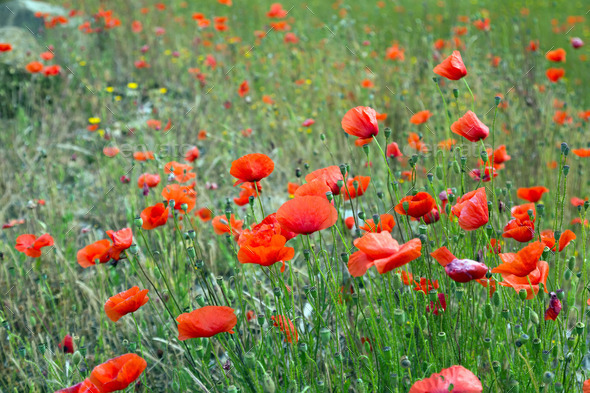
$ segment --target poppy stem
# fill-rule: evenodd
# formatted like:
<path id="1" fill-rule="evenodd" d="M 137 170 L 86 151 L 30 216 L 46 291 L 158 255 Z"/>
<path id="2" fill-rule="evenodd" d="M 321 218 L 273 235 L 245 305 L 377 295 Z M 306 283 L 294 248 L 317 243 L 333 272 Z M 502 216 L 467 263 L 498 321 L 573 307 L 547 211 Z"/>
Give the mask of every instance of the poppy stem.
<path id="1" fill-rule="evenodd" d="M 472 98 L 472 112 L 476 113 L 475 112 L 475 98 L 473 93 L 469 86 L 467 81 L 466 78 L 462 78 L 466 87 Z"/>

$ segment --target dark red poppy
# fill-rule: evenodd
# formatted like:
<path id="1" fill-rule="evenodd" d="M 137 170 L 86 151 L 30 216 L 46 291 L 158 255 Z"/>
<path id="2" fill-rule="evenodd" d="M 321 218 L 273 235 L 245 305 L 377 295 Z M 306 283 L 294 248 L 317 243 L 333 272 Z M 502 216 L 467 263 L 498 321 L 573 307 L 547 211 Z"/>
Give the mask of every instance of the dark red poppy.
<path id="1" fill-rule="evenodd" d="M 316 170 L 306 175 L 305 179 L 309 184 L 315 179 L 323 179 L 330 188 L 334 196 L 340 194 L 340 188 L 337 183 L 340 180 L 344 181 L 344 177 L 339 167 L 334 165 Z"/>
<path id="2" fill-rule="evenodd" d="M 141 212 L 140 216 L 142 220 L 142 228 L 146 230 L 150 230 L 165 225 L 168 219 L 169 215 L 169 208 L 162 203 L 155 204 L 146 208 Z"/>
<path id="3" fill-rule="evenodd" d="M 444 245 L 430 254 L 440 265 L 444 267 L 447 275 L 456 282 L 461 282 L 463 283 L 483 278 L 487 274 L 488 268 L 485 264 L 468 259 L 459 259 L 452 254 Z"/>
<path id="4" fill-rule="evenodd" d="M 525 220 L 523 221 L 515 218 L 507 223 L 507 224 L 504 228 L 504 232 L 502 236 L 505 238 L 512 238 L 521 243 L 525 243 L 533 239 L 534 235 L 535 227 L 533 222 L 529 220 Z"/>
<path id="5" fill-rule="evenodd" d="M 420 257 L 421 255 L 421 241 L 417 238 L 411 240 L 406 243 L 401 245 L 393 238 L 389 232 L 383 232 L 377 233 L 369 232 L 360 238 L 355 240 L 354 245 L 360 250 L 350 255 L 348 265 L 349 273 L 354 277 L 359 277 L 365 274 L 369 267 L 375 266 L 380 274 L 384 274 L 392 270 L 402 266 Z"/>
<path id="6" fill-rule="evenodd" d="M 436 207 L 436 203 L 433 197 L 429 194 L 425 192 L 419 192 L 415 195 L 411 196 L 407 196 L 401 199 L 399 203 L 395 207 L 395 211 L 399 214 L 404 215 L 408 215 L 414 218 L 418 219 L 423 216 L 429 213 Z"/>
<path id="7" fill-rule="evenodd" d="M 17 237 L 16 242 L 15 249 L 23 253 L 28 256 L 33 258 L 37 258 L 42 255 L 41 248 L 45 247 L 54 246 L 54 239 L 48 234 L 41 235 L 38 239 L 35 235 L 29 234 L 24 234 Z"/>
<path id="8" fill-rule="evenodd" d="M 543 194 L 549 192 L 548 188 L 541 186 L 534 186 L 536 187 L 524 188 L 519 188 L 517 191 L 517 197 L 528 201 L 532 203 L 536 203 L 541 199 Z"/>
<path id="9" fill-rule="evenodd" d="M 458 221 L 460 227 L 467 231 L 472 231 L 477 229 L 488 223 L 489 217 L 488 207 L 486 194 L 484 186 L 464 195 L 458 200 L 456 205 L 452 207 L 452 213 L 459 218 Z"/>
<path id="10" fill-rule="evenodd" d="M 146 361 L 139 356 L 133 353 L 129 353 L 115 358 L 111 359 L 106 362 L 95 367 L 92 372 L 89 378 L 90 382 L 95 385 L 101 393 L 108 393 L 126 389 L 132 383 L 139 378 L 141 374 L 145 369 L 147 365 Z"/>
<path id="11" fill-rule="evenodd" d="M 88 245 L 81 249 L 77 253 L 77 261 L 83 268 L 87 268 L 96 265 L 96 263 L 105 263 L 110 260 L 109 251 L 111 247 L 111 243 L 108 239 L 104 239 L 96 242 L 92 244 Z"/>
<path id="12" fill-rule="evenodd" d="M 544 319 L 547 320 L 556 320 L 562 308 L 562 305 L 556 293 L 555 292 L 551 292 L 550 294 L 550 298 L 549 305 L 546 311 L 545 312 Z"/>
<path id="13" fill-rule="evenodd" d="M 337 222 L 338 216 L 338 212 L 335 208 L 325 197 L 313 196 L 300 196 L 286 202 L 277 210 L 276 217 L 282 227 L 291 232 L 298 234 L 309 234 L 331 227 Z"/>
<path id="14" fill-rule="evenodd" d="M 66 334 L 68 335 L 65 335 L 61 343 L 57 345 L 61 348 L 64 353 L 68 353 L 73 354 L 74 352 L 74 345 L 72 336 L 70 334 Z"/>
<path id="15" fill-rule="evenodd" d="M 454 122 L 451 126 L 451 131 L 456 134 L 462 136 L 468 140 L 472 142 L 477 142 L 486 139 L 489 134 L 489 128 L 479 120 L 475 113 L 471 111 L 467 111 L 460 119 Z"/>
<path id="16" fill-rule="evenodd" d="M 510 274 L 519 277 L 525 277 L 537 268 L 537 264 L 543 252 L 545 245 L 541 242 L 537 241 L 526 246 L 517 253 L 510 253 L 498 254 L 503 263 L 493 269 L 492 268 L 492 273 Z"/>
<path id="17" fill-rule="evenodd" d="M 462 59 L 461 55 L 459 51 L 452 51 L 454 52 L 441 63 L 434 68 L 433 71 L 436 74 L 451 80 L 458 80 L 462 78 L 467 75 L 467 71 Z"/>
<path id="18" fill-rule="evenodd" d="M 237 318 L 232 308 L 223 306 L 205 306 L 191 312 L 182 314 L 177 317 L 179 335 L 178 339 L 182 341 L 193 338 L 211 337 L 224 332 L 234 333 L 233 329 L 237 322 Z"/>
<path id="19" fill-rule="evenodd" d="M 370 107 L 359 106 L 351 109 L 346 113 L 341 122 L 342 127 L 347 134 L 363 139 L 369 139 L 379 134 L 379 129 L 378 122 L 376 118 L 376 111 Z"/>
<path id="20" fill-rule="evenodd" d="M 268 177 L 274 171 L 274 162 L 269 157 L 264 154 L 256 153 L 252 153 L 244 156 L 234 161 L 231 166 L 230 174 L 237 179 L 238 179 L 234 185 L 234 186 L 245 182 L 257 182 L 264 178 Z"/>
<path id="21" fill-rule="evenodd" d="M 125 315 L 134 312 L 147 303 L 149 299 L 148 295 L 148 289 L 140 290 L 140 288 L 136 286 L 111 297 L 107 301 L 103 307 L 108 318 L 115 322 Z"/>
<path id="22" fill-rule="evenodd" d="M 443 370 L 439 373 L 434 373 L 428 378 L 423 379 L 413 384 L 408 393 L 445 393 L 449 392 L 464 393 L 482 393 L 483 389 L 481 381 L 469 370 L 459 365 L 455 365 Z"/>

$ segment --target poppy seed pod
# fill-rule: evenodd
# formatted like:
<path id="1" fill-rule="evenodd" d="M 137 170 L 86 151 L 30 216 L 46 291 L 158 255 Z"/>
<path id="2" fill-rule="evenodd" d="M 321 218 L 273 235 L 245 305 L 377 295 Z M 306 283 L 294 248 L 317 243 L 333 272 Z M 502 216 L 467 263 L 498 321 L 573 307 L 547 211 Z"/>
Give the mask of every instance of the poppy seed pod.
<path id="1" fill-rule="evenodd" d="M 446 333 L 441 331 L 437 335 L 437 339 L 438 337 L 439 342 L 444 343 L 448 340 L 447 339 Z"/>
<path id="2" fill-rule="evenodd" d="M 492 340 L 489 338 L 484 338 L 483 340 L 483 344 L 486 349 L 489 349 L 491 346 Z"/>
<path id="3" fill-rule="evenodd" d="M 580 336 L 582 336 L 584 331 L 585 325 L 583 322 L 577 322 L 575 326 L 576 330 L 576 333 Z"/>
<path id="4" fill-rule="evenodd" d="M 570 168 L 569 165 L 564 165 L 563 170 L 563 175 L 567 177 L 569 173 Z"/>
<path id="5" fill-rule="evenodd" d="M 384 129 L 384 134 L 386 138 L 386 139 L 390 137 L 392 132 L 391 128 L 387 127 L 385 128 Z"/>
<path id="6" fill-rule="evenodd" d="M 400 360 L 400 366 L 404 369 L 408 369 L 411 367 L 411 363 L 407 356 L 402 356 L 402 358 Z"/>
<path id="7" fill-rule="evenodd" d="M 404 310 L 399 309 L 395 309 L 393 315 L 394 313 L 394 320 L 398 325 L 402 326 L 405 322 L 406 319 Z"/>
<path id="8" fill-rule="evenodd" d="M 459 96 L 459 89 L 455 88 L 453 90 L 453 95 L 456 100 Z"/>
<path id="9" fill-rule="evenodd" d="M 320 329 L 320 338 L 323 345 L 327 345 L 330 339 L 331 333 L 329 329 L 324 327 Z"/>
<path id="10" fill-rule="evenodd" d="M 264 374 L 263 378 L 263 382 L 262 384 L 264 393 L 274 393 L 275 391 L 275 385 L 273 380 L 270 374 L 268 372 Z"/>
<path id="11" fill-rule="evenodd" d="M 561 144 L 561 153 L 566 156 L 569 154 L 569 147 L 567 143 L 563 142 Z"/>

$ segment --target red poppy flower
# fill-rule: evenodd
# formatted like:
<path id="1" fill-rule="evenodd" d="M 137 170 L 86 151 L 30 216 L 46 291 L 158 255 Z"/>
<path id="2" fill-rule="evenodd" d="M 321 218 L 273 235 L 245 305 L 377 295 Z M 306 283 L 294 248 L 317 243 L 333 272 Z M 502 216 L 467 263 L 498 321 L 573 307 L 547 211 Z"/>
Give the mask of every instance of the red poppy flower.
<path id="1" fill-rule="evenodd" d="M 28 63 L 25 67 L 28 72 L 33 73 L 38 73 L 42 71 L 44 66 L 43 65 L 42 63 L 37 61 L 33 61 L 33 62 Z"/>
<path id="2" fill-rule="evenodd" d="M 169 213 L 169 209 L 162 203 L 158 203 L 148 207 L 143 210 L 140 215 L 143 222 L 141 227 L 146 230 L 150 230 L 165 225 L 168 219 Z"/>
<path id="3" fill-rule="evenodd" d="M 408 215 L 414 218 L 418 219 L 423 216 L 429 213 L 436 207 L 436 203 L 433 197 L 429 194 L 425 192 L 419 192 L 413 196 L 407 196 L 401 199 L 399 203 L 395 207 L 395 211 L 399 214 L 404 215 Z M 407 204 L 407 210 L 403 205 Z"/>
<path id="4" fill-rule="evenodd" d="M 323 178 L 316 178 L 310 182 L 304 184 L 297 188 L 294 194 L 294 197 L 311 196 L 318 196 L 327 199 L 327 193 L 332 191 Z"/>
<path id="5" fill-rule="evenodd" d="M 254 226 L 251 230 L 247 229 L 242 232 L 238 240 L 239 251 L 237 256 L 240 263 L 251 263 L 263 266 L 270 266 L 278 262 L 282 262 L 283 266 L 281 271 L 284 271 L 285 265 L 285 261 L 291 260 L 294 256 L 294 249 L 290 247 L 284 247 L 287 241 L 286 237 L 282 235 L 282 228 L 274 214 L 265 218 L 261 223 Z"/>
<path id="6" fill-rule="evenodd" d="M 232 176 L 238 179 L 234 185 L 234 186 L 245 182 L 257 182 L 271 174 L 274 169 L 274 162 L 266 155 L 258 153 L 246 155 L 234 161 L 231 166 L 230 173 Z"/>
<path id="7" fill-rule="evenodd" d="M 348 179 L 345 185 L 341 188 L 341 192 L 344 196 L 344 200 L 354 199 L 355 198 L 361 196 L 365 193 L 369 186 L 370 181 L 370 177 L 366 176 L 355 176 L 354 178 Z M 357 184 L 355 187 L 355 183 Z"/>
<path id="8" fill-rule="evenodd" d="M 358 137 L 360 139 L 369 139 L 379 134 L 379 128 L 376 116 L 376 112 L 373 108 L 367 107 L 359 106 L 349 110 L 344 116 L 341 122 L 342 127 L 347 134 Z"/>
<path id="9" fill-rule="evenodd" d="M 109 251 L 109 255 L 112 259 L 116 260 L 120 260 L 120 254 L 131 246 L 133 238 L 133 236 L 131 228 L 125 228 L 117 231 L 107 230 L 106 233 L 113 243 L 113 245 Z"/>
<path id="10" fill-rule="evenodd" d="M 42 255 L 41 248 L 55 245 L 54 244 L 54 239 L 48 234 L 44 234 L 38 238 L 34 235 L 30 234 L 24 234 L 17 237 L 16 242 L 15 249 L 23 253 L 28 256 L 33 258 L 37 258 Z"/>
<path id="11" fill-rule="evenodd" d="M 244 80 L 240 85 L 239 90 L 238 88 L 238 93 L 240 97 L 244 97 L 249 92 L 250 88 L 248 82 L 248 81 Z"/>
<path id="12" fill-rule="evenodd" d="M 413 132 L 410 132 L 408 138 L 408 142 L 409 146 L 419 152 L 427 153 L 428 152 L 428 148 L 424 143 L 422 140 L 421 136 Z"/>
<path id="13" fill-rule="evenodd" d="M 193 162 L 200 157 L 200 153 L 199 149 L 195 146 L 194 146 L 186 152 L 185 156 L 185 160 L 189 162 Z"/>
<path id="14" fill-rule="evenodd" d="M 437 208 L 433 208 L 430 213 L 427 213 L 427 214 L 423 216 L 423 219 L 426 224 L 432 224 L 439 221 L 440 219 L 440 214 Z"/>
<path id="15" fill-rule="evenodd" d="M 533 239 L 535 230 L 534 223 L 529 220 L 525 220 L 513 219 L 504 227 L 504 232 L 502 236 L 505 238 L 512 238 L 519 242 L 524 243 L 529 241 Z"/>
<path id="16" fill-rule="evenodd" d="M 545 245 L 541 242 L 537 241 L 526 246 L 517 253 L 509 253 L 499 254 L 499 258 L 504 262 L 492 270 L 492 273 L 510 274 L 519 277 L 525 277 L 537 268 L 537 263 L 543 252 Z"/>
<path id="17" fill-rule="evenodd" d="M 212 219 L 212 211 L 208 208 L 205 207 L 200 209 L 195 213 L 202 221 L 206 222 Z"/>
<path id="18" fill-rule="evenodd" d="M 429 110 L 425 110 L 416 113 L 412 115 L 410 119 L 410 123 L 418 125 L 421 124 L 425 123 L 432 115 Z"/>
<path id="19" fill-rule="evenodd" d="M 434 68 L 433 71 L 436 74 L 451 80 L 458 80 L 462 78 L 467 75 L 467 71 L 462 59 L 461 55 L 459 51 L 452 51 L 454 52 L 441 63 Z"/>
<path id="20" fill-rule="evenodd" d="M 360 238 L 355 240 L 354 244 L 359 250 L 351 255 L 349 259 L 348 266 L 349 272 L 352 276 L 357 277 L 364 275 L 370 266 L 375 266 L 380 274 L 384 274 L 394 269 L 402 266 L 420 257 L 421 255 L 421 242 L 417 237 L 400 246 L 398 242 L 394 239 L 389 232 L 374 233 L 370 232 Z"/>
<path id="21" fill-rule="evenodd" d="M 492 153 L 491 149 L 487 149 L 488 156 L 491 156 L 490 159 L 494 164 L 502 164 L 507 161 L 511 159 L 511 156 L 507 154 L 506 147 L 505 145 L 501 145 Z"/>
<path id="22" fill-rule="evenodd" d="M 555 245 L 556 241 L 554 236 L 554 232 L 551 230 L 545 230 L 541 232 L 541 241 L 549 248 L 553 251 L 555 251 Z M 568 229 L 561 234 L 559 241 L 559 253 L 572 241 L 576 239 L 576 235 L 572 231 Z"/>
<path id="23" fill-rule="evenodd" d="M 350 230 L 352 230 L 354 228 L 355 224 L 355 219 L 353 216 L 349 216 L 344 220 L 346 227 Z"/>
<path id="24" fill-rule="evenodd" d="M 177 317 L 179 335 L 178 340 L 183 341 L 192 338 L 196 338 L 211 337 L 224 332 L 234 333 L 233 328 L 237 322 L 237 318 L 232 308 L 223 306 L 205 306 L 191 312 L 182 314 Z"/>
<path id="25" fill-rule="evenodd" d="M 555 292 L 551 292 L 550 294 L 550 298 L 549 305 L 546 311 L 545 310 L 544 319 L 547 320 L 556 320 L 562 308 L 562 305 L 560 301 Z"/>
<path id="26" fill-rule="evenodd" d="M 477 142 L 481 140 L 486 139 L 489 134 L 489 128 L 479 120 L 475 113 L 471 111 L 467 111 L 465 115 L 451 125 L 451 131 L 454 133 L 464 137 L 468 140 L 472 142 Z"/>
<path id="27" fill-rule="evenodd" d="M 532 222 L 534 223 L 536 219 L 536 207 L 534 203 L 529 203 L 521 205 L 515 206 L 511 210 L 511 215 L 515 218 L 524 221 L 531 220 L 531 218 L 527 212 L 532 211 Z"/>
<path id="28" fill-rule="evenodd" d="M 541 199 L 543 194 L 550 191 L 546 187 L 540 186 L 525 188 L 519 188 L 517 191 L 517 197 L 528 201 L 532 203 L 536 203 Z"/>
<path id="29" fill-rule="evenodd" d="M 449 368 L 441 370 L 441 372 L 432 374 L 429 378 L 424 379 L 414 383 L 410 389 L 409 393 L 444 393 L 448 392 L 467 393 L 482 393 L 483 389 L 482 384 L 478 378 L 469 370 L 459 365 L 454 365 Z"/>
<path id="30" fill-rule="evenodd" d="M 456 282 L 461 282 L 463 283 L 478 279 L 484 278 L 489 268 L 485 264 L 468 259 L 459 259 L 452 254 L 444 245 L 430 254 L 440 265 L 444 267 L 447 275 Z"/>
<path id="31" fill-rule="evenodd" d="M 590 148 L 581 148 L 579 149 L 572 149 L 572 151 L 576 156 L 583 157 L 590 157 Z"/>
<path id="32" fill-rule="evenodd" d="M 337 222 L 338 216 L 338 212 L 335 208 L 325 197 L 313 196 L 300 196 L 286 202 L 277 210 L 276 217 L 282 227 L 291 232 L 298 234 L 309 234 L 331 227 Z"/>
<path id="33" fill-rule="evenodd" d="M 309 127 L 314 124 L 315 124 L 315 120 L 314 120 L 310 118 L 306 119 L 302 124 L 303 127 Z"/>
<path id="34" fill-rule="evenodd" d="M 165 164 L 164 168 L 164 172 L 168 174 L 173 173 L 177 182 L 183 183 L 188 181 L 196 177 L 196 174 L 192 172 L 193 167 L 189 165 L 176 162 L 177 161 L 173 161 Z"/>
<path id="35" fill-rule="evenodd" d="M 558 48 L 558 49 L 547 52 L 545 56 L 547 60 L 554 62 L 565 62 L 566 60 L 566 51 L 562 48 Z"/>
<path id="36" fill-rule="evenodd" d="M 64 353 L 68 353 L 73 354 L 74 352 L 74 346 L 73 339 L 71 335 L 67 334 L 68 335 L 65 335 L 61 343 L 58 344 L 58 347 L 61 348 Z"/>
<path id="37" fill-rule="evenodd" d="M 163 189 L 161 194 L 163 198 L 169 202 L 172 200 L 175 200 L 174 209 L 181 210 L 183 204 L 187 205 L 186 213 L 193 210 L 196 204 L 196 191 L 190 186 L 184 186 L 177 184 L 170 184 Z"/>
<path id="38" fill-rule="evenodd" d="M 283 6 L 279 3 L 273 3 L 270 8 L 270 10 L 267 14 L 268 17 L 271 18 L 281 19 L 286 17 L 288 12 L 281 7 Z"/>
<path id="39" fill-rule="evenodd" d="M 134 312 L 147 303 L 149 299 L 148 295 L 148 289 L 141 290 L 136 286 L 111 297 L 107 301 L 103 307 L 108 318 L 115 322 L 125 315 Z"/>
<path id="40" fill-rule="evenodd" d="M 396 142 L 391 142 L 393 143 L 388 144 L 386 150 L 386 156 L 389 157 L 394 157 L 394 158 L 403 156 Z"/>
<path id="41" fill-rule="evenodd" d="M 73 386 L 56 391 L 55 393 L 101 393 L 97 387 L 88 379 L 85 379 L 84 381 L 77 384 Z"/>
<path id="42" fill-rule="evenodd" d="M 129 353 L 112 359 L 94 368 L 89 378 L 90 382 L 94 384 L 101 393 L 108 393 L 126 389 L 132 383 L 138 378 L 147 366 L 146 360 L 133 353 Z"/>
<path id="43" fill-rule="evenodd" d="M 290 319 L 282 315 L 276 316 L 271 316 L 271 320 L 273 321 L 273 326 L 279 327 L 281 332 L 285 333 L 285 342 L 294 343 L 298 343 L 298 334 L 296 329 L 294 325 Z"/>
<path id="44" fill-rule="evenodd" d="M 438 280 L 434 280 L 434 281 L 429 280 L 424 277 L 421 277 L 419 281 L 414 280 L 414 284 L 417 285 L 412 290 L 422 292 L 426 295 L 428 295 L 431 290 L 434 289 L 438 289 L 439 285 Z"/>
<path id="45" fill-rule="evenodd" d="M 142 189 L 146 186 L 150 188 L 156 187 L 160 182 L 160 177 L 158 174 L 154 174 L 144 173 L 138 177 L 138 188 Z"/>
<path id="46" fill-rule="evenodd" d="M 239 220 L 236 220 L 233 214 L 231 214 L 229 224 L 226 216 L 217 216 L 212 219 L 212 224 L 214 231 L 217 235 L 222 235 L 226 233 L 230 233 L 234 235 L 237 239 L 242 231 L 243 221 Z"/>
<path id="47" fill-rule="evenodd" d="M 500 285 L 513 288 L 517 292 L 523 289 L 527 291 L 527 300 L 529 300 L 535 297 L 539 290 L 539 284 L 542 283 L 546 293 L 548 293 L 546 282 L 549 274 L 549 265 L 544 261 L 538 261 L 535 269 L 527 277 L 521 277 L 511 274 L 502 274 L 503 281 L 499 283 Z"/>
<path id="48" fill-rule="evenodd" d="M 11 44 L 7 43 L 0 43 L 0 52 L 7 52 L 12 50 L 13 49 Z"/>
<path id="49" fill-rule="evenodd" d="M 364 225 L 359 228 L 367 232 L 373 232 L 378 233 L 383 231 L 387 232 L 391 232 L 395 224 L 394 217 L 390 214 L 384 214 L 379 217 L 380 218 L 376 226 L 373 219 L 366 219 Z M 354 217 L 353 220 L 354 223 Z"/>
<path id="50" fill-rule="evenodd" d="M 120 151 L 117 147 L 108 146 L 103 148 L 103 154 L 106 156 L 111 158 L 116 156 Z"/>
<path id="51" fill-rule="evenodd" d="M 340 188 L 337 183 L 340 180 L 344 181 L 344 178 L 339 167 L 334 165 L 324 168 L 318 169 L 306 175 L 305 180 L 309 183 L 318 178 L 323 179 L 330 188 L 334 196 L 340 194 Z"/>
<path id="52" fill-rule="evenodd" d="M 98 262 L 101 263 L 105 263 L 110 260 L 109 251 L 111 247 L 111 243 L 108 239 L 104 239 L 96 242 L 92 244 L 86 246 L 77 252 L 77 261 L 83 268 L 87 268 L 93 266 Z"/>
<path id="53" fill-rule="evenodd" d="M 458 223 L 461 228 L 467 231 L 472 231 L 477 229 L 488 223 L 488 208 L 487 199 L 484 186 L 464 195 L 458 200 L 456 205 L 452 207 L 452 213 L 459 218 Z"/>
<path id="54" fill-rule="evenodd" d="M 565 70 L 562 68 L 550 68 L 546 70 L 546 75 L 548 79 L 550 82 L 554 83 L 558 82 L 561 78 L 563 78 L 565 74 Z"/>

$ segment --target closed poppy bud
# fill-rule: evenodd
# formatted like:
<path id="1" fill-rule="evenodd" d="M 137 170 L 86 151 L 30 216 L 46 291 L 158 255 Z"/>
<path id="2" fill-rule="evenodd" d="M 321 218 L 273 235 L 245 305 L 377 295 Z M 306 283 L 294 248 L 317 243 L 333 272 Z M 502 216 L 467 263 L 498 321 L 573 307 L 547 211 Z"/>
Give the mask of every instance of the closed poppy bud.
<path id="1" fill-rule="evenodd" d="M 563 300 L 565 296 L 565 294 L 564 290 L 560 289 L 561 290 L 557 290 L 556 293 L 557 297 L 559 300 Z"/>
<path id="2" fill-rule="evenodd" d="M 274 393 L 275 391 L 275 385 L 273 380 L 270 374 L 268 372 L 264 374 L 263 378 L 263 382 L 262 384 L 264 393 Z"/>
<path id="3" fill-rule="evenodd" d="M 323 134 L 320 134 L 320 137 L 321 141 L 325 141 L 325 134 L 321 133 Z"/>
<path id="4" fill-rule="evenodd" d="M 194 247 L 190 247 L 188 248 L 187 249 L 187 253 L 190 259 L 192 260 L 192 259 L 196 258 L 196 253 Z"/>
<path id="5" fill-rule="evenodd" d="M 231 385 L 227 388 L 227 392 L 230 393 L 236 393 L 238 392 L 237 388 L 233 385 Z"/>
<path id="6" fill-rule="evenodd" d="M 77 366 L 81 361 L 82 360 L 82 356 L 79 351 L 75 351 L 72 357 L 72 363 Z"/>
<path id="7" fill-rule="evenodd" d="M 572 275 L 572 271 L 568 269 L 566 269 L 564 273 L 564 278 L 567 282 L 568 281 L 570 280 Z"/>
<path id="8" fill-rule="evenodd" d="M 393 281 L 393 283 L 392 284 L 394 289 L 397 290 L 401 289 L 403 286 L 403 284 L 401 278 L 398 274 L 394 274 L 392 279 Z"/>
<path id="9" fill-rule="evenodd" d="M 529 317 L 529 319 L 533 324 L 538 325 L 540 320 L 538 315 L 535 311 L 531 309 L 529 312 L 530 312 Z"/>
<path id="10" fill-rule="evenodd" d="M 459 95 L 459 89 L 455 88 L 453 90 L 453 94 L 454 98 L 456 98 L 457 99 Z"/>
<path id="11" fill-rule="evenodd" d="M 345 263 L 347 264 L 349 259 L 349 255 L 346 253 L 341 253 L 341 260 Z"/>
<path id="12" fill-rule="evenodd" d="M 444 176 L 444 174 L 442 166 L 438 165 L 437 164 L 435 171 L 436 176 L 439 180 L 443 180 Z"/>
<path id="13" fill-rule="evenodd" d="M 486 150 L 483 150 L 480 152 L 480 156 L 483 162 L 486 163 L 487 163 L 488 159 L 488 154 Z"/>
<path id="14" fill-rule="evenodd" d="M 491 304 L 489 303 L 487 303 L 484 307 L 484 313 L 487 319 L 491 319 L 493 316 L 493 309 Z"/>
<path id="15" fill-rule="evenodd" d="M 389 138 L 390 137 L 392 132 L 391 128 L 387 127 L 385 128 L 384 129 L 384 134 L 386 138 Z"/>
<path id="16" fill-rule="evenodd" d="M 404 311 L 400 309 L 396 309 L 395 311 L 394 309 L 394 320 L 398 325 L 402 326 L 405 322 L 406 318 L 405 317 L 405 313 Z"/>
<path id="17" fill-rule="evenodd" d="M 143 225 L 143 221 L 141 217 L 137 216 L 136 218 L 135 216 L 134 223 L 137 227 L 141 227 Z"/>

